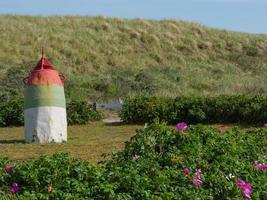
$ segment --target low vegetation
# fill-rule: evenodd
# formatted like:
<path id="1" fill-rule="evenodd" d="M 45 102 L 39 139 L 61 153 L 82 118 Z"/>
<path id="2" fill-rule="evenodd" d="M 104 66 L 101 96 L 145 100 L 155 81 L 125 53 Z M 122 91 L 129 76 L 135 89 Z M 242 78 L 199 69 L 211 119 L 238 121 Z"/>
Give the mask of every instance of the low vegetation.
<path id="1" fill-rule="evenodd" d="M 125 103 L 121 112 L 121 116 L 124 122 L 129 123 L 141 123 L 152 122 L 156 119 L 162 121 L 174 124 L 178 121 L 185 121 L 191 123 L 204 123 L 208 124 L 217 123 L 232 123 L 255 124 L 265 124 L 267 117 L 267 96 L 265 95 L 248 96 L 242 95 L 234 95 L 230 96 L 222 95 L 221 96 L 207 97 L 194 97 L 196 96 L 187 97 L 181 96 L 176 98 L 160 97 L 138 96 L 133 98 L 129 98 Z"/>
<path id="2" fill-rule="evenodd" d="M 102 119 L 102 117 L 101 113 L 97 111 L 92 108 L 92 105 L 85 101 L 72 101 L 74 102 L 69 102 L 67 105 L 67 120 L 69 125 L 80 124 L 85 124 L 89 122 L 90 121 L 98 121 Z"/>
<path id="3" fill-rule="evenodd" d="M 65 83 L 67 99 L 98 101 L 103 100 L 117 100 L 126 96 L 146 93 L 158 96 L 169 96 L 174 97 L 182 95 L 188 96 L 193 95 L 242 94 L 257 94 L 267 92 L 267 36 L 233 32 L 208 28 L 199 24 L 175 20 L 164 20 L 158 21 L 138 19 L 128 20 L 117 18 L 93 17 L 41 17 L 19 16 L 0 16 L 0 95 L 1 99 L 11 98 L 16 94 L 23 95 L 22 79 L 27 75 L 37 62 L 40 57 L 40 47 L 45 46 L 47 56 L 56 67 L 65 74 L 68 79 Z"/>
<path id="4" fill-rule="evenodd" d="M 24 123 L 24 117 L 23 113 L 24 107 L 24 102 L 22 98 L 18 96 L 14 96 L 11 100 L 8 100 L 0 102 L 0 127 L 15 126 L 22 126 Z M 69 125 L 78 124 L 84 124 L 90 121 L 97 121 L 101 119 L 102 117 L 101 113 L 97 111 L 93 110 L 92 106 L 85 101 L 71 101 L 67 103 L 67 117 L 68 123 Z"/>
<path id="5" fill-rule="evenodd" d="M 235 95 L 229 96 L 223 95 L 225 96 L 203 97 L 187 97 L 183 96 L 175 98 L 161 97 L 138 96 L 127 99 L 120 114 L 124 123 L 150 123 L 157 119 L 157 120 L 173 124 L 178 121 L 181 120 L 192 123 L 207 123 L 211 124 L 218 123 L 228 124 L 226 123 L 261 124 L 266 123 L 267 113 L 267 99 L 266 95 L 247 96 L 243 95 Z M 90 121 L 97 121 L 102 118 L 102 114 L 98 111 L 93 110 L 92 105 L 85 101 L 72 101 L 67 103 L 67 117 L 69 125 L 78 124 L 85 124 Z M 23 125 L 23 99 L 19 97 L 0 103 L 0 127 L 11 126 L 19 126 Z"/>
<path id="6" fill-rule="evenodd" d="M 247 131 L 236 129 L 229 130 L 224 132 L 208 126 L 184 126 L 176 130 L 163 124 L 154 123 L 138 130 L 136 135 L 127 142 L 123 151 L 113 154 L 111 160 L 106 160 L 95 166 L 87 162 L 61 154 L 50 156 L 44 156 L 32 161 L 20 162 L 4 159 L 0 159 L 0 166 L 3 170 L 0 174 L 0 192 L 2 198 L 25 199 L 125 199 L 158 199 L 226 199 L 266 199 L 267 167 L 266 162 L 267 149 L 262 147 L 267 146 L 267 129 L 260 128 Z"/>

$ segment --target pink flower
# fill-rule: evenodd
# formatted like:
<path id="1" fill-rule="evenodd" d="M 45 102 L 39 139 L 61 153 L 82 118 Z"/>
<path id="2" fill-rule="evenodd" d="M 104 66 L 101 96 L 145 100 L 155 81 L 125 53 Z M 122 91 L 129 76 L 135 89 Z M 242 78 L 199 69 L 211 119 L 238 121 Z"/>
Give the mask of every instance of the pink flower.
<path id="1" fill-rule="evenodd" d="M 191 171 L 187 168 L 184 168 L 183 171 L 184 174 L 189 174 L 190 172 Z"/>
<path id="2" fill-rule="evenodd" d="M 236 184 L 242 191 L 244 196 L 244 197 L 249 199 L 251 198 L 251 194 L 253 190 L 251 184 L 246 182 L 245 181 L 241 179 L 237 179 Z"/>
<path id="3" fill-rule="evenodd" d="M 193 184 L 197 186 L 201 186 L 202 184 L 202 180 L 200 179 L 194 178 L 192 181 Z"/>
<path id="4" fill-rule="evenodd" d="M 187 123 L 183 122 L 179 122 L 178 124 L 177 122 L 176 128 L 178 131 L 182 131 L 187 129 L 188 127 Z"/>
<path id="5" fill-rule="evenodd" d="M 196 169 L 195 176 L 196 178 L 201 179 L 201 169 Z"/>
<path id="6" fill-rule="evenodd" d="M 267 123 L 266 123 L 262 126 L 265 128 L 267 128 Z"/>
<path id="7" fill-rule="evenodd" d="M 21 190 L 20 185 L 19 187 L 18 183 L 13 183 L 11 187 L 10 188 L 10 192 L 13 193 L 19 193 Z"/>
<path id="8" fill-rule="evenodd" d="M 259 170 L 263 171 L 267 171 L 267 165 L 259 163 L 256 161 L 254 163 L 254 167 Z"/>
<path id="9" fill-rule="evenodd" d="M 195 176 L 193 180 L 192 179 L 192 183 L 197 186 L 198 186 L 202 185 L 203 181 L 202 183 L 201 176 L 201 169 L 196 169 Z"/>
<path id="10" fill-rule="evenodd" d="M 133 158 L 132 156 L 133 160 L 137 160 L 140 156 L 138 154 L 134 154 Z"/>
<path id="11" fill-rule="evenodd" d="M 14 168 L 16 167 L 13 166 L 6 166 L 4 169 L 5 172 L 9 174 L 13 173 L 14 172 Z"/>

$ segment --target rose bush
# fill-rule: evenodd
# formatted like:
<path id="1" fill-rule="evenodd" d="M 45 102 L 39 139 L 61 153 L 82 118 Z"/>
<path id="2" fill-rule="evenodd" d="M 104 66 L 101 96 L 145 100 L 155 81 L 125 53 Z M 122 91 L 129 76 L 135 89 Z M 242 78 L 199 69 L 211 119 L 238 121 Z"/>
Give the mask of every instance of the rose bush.
<path id="1" fill-rule="evenodd" d="M 155 200 L 182 199 L 243 199 L 247 198 L 263 200 L 267 198 L 267 173 L 264 167 L 267 163 L 267 128 L 257 128 L 247 131 L 241 131 L 235 128 L 221 133 L 216 128 L 200 125 L 191 125 L 184 131 L 177 131 L 175 127 L 170 127 L 165 124 L 153 123 L 137 131 L 136 135 L 132 137 L 130 141 L 126 142 L 124 150 L 112 155 L 112 159 L 105 160 L 95 166 L 85 161 L 70 157 L 66 154 L 61 154 L 50 156 L 45 156 L 33 161 L 19 162 L 4 159 L 0 159 L 0 166 L 3 170 L 0 174 L 0 196 L 4 198 L 25 199 L 122 199 L 126 200 L 135 199 Z"/>

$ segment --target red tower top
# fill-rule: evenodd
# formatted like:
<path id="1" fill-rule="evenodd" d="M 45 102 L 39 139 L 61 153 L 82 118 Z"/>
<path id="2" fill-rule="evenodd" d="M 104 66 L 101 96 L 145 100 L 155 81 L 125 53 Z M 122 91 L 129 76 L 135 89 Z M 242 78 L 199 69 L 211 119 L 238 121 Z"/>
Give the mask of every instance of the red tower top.
<path id="1" fill-rule="evenodd" d="M 42 50 L 42 56 L 40 60 L 37 64 L 35 68 L 32 70 L 34 71 L 46 69 L 55 70 L 53 66 L 49 62 L 46 58 L 45 55 L 45 51 L 43 47 Z"/>
<path id="2" fill-rule="evenodd" d="M 42 48 L 42 56 L 40 60 L 35 67 L 31 72 L 29 76 L 24 79 L 23 82 L 27 85 L 46 84 L 54 84 L 61 85 L 63 86 L 65 78 L 62 74 L 57 71 L 49 62 L 46 58 L 44 48 Z"/>

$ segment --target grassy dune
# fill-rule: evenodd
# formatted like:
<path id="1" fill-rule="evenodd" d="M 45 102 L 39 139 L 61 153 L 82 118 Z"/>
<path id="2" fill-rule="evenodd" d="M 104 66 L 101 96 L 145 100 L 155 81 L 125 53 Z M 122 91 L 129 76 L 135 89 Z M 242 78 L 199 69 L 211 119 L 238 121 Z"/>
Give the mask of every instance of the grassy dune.
<path id="1" fill-rule="evenodd" d="M 242 33 L 213 29 L 194 23 L 189 23 L 182 21 L 165 20 L 161 21 L 144 20 L 140 19 L 128 20 L 116 18 L 94 17 L 48 17 L 0 16 L 0 93 L 7 98 L 15 94 L 22 94 L 22 86 L 20 81 L 35 64 L 40 56 L 40 47 L 45 46 L 47 56 L 55 66 L 67 76 L 66 90 L 68 98 L 85 99 L 95 100 L 100 99 L 105 100 L 122 98 L 128 95 L 143 93 L 158 95 L 176 96 L 181 94 L 188 95 L 208 95 L 242 93 L 247 94 L 253 94 L 267 92 L 267 35 L 261 35 Z"/>

